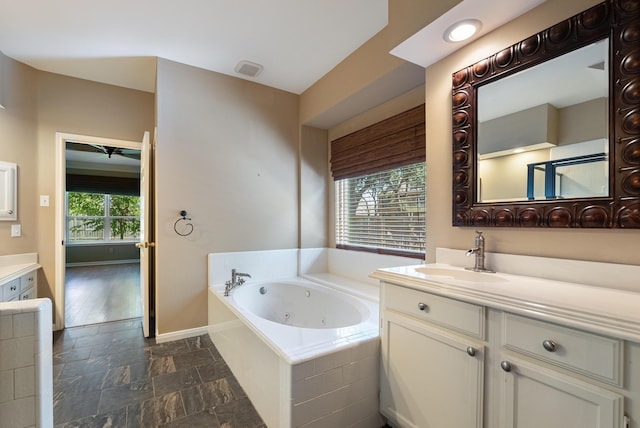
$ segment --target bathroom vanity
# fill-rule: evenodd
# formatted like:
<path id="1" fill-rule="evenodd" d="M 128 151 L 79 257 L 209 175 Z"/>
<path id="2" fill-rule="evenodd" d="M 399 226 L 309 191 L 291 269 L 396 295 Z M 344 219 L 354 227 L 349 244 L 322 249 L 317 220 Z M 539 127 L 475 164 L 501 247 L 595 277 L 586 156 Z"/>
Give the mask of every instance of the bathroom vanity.
<path id="1" fill-rule="evenodd" d="M 37 262 L 37 253 L 29 253 L 16 255 L 0 256 L 0 302 L 8 302 L 12 301 L 33 299 L 37 297 L 37 272 L 40 266 Z"/>
<path id="2" fill-rule="evenodd" d="M 640 427 L 640 292 L 501 273 L 479 273 L 444 264 L 378 269 L 372 276 L 381 281 L 381 412 L 394 427 L 459 427 L 532 428 L 589 427 L 612 428 Z M 640 266 L 628 267 L 640 274 Z"/>

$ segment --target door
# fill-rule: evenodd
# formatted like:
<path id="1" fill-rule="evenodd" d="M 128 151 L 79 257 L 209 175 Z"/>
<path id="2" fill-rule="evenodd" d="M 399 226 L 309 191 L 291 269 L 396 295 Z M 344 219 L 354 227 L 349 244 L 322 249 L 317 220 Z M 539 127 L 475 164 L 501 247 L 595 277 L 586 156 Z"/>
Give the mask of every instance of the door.
<path id="1" fill-rule="evenodd" d="M 152 284 L 151 277 L 153 273 L 151 266 L 151 262 L 155 245 L 152 236 L 153 231 L 151 221 L 152 196 L 151 189 L 150 159 L 151 155 L 151 148 L 149 132 L 145 132 L 143 138 L 141 147 L 140 170 L 140 206 L 141 210 L 140 227 L 140 241 L 135 245 L 139 248 L 140 254 L 140 294 L 142 303 L 143 317 L 143 333 L 145 337 L 149 337 L 151 333 L 150 322 L 151 314 L 154 307 L 150 292 Z"/>
<path id="2" fill-rule="evenodd" d="M 117 140 L 99 137 L 64 133 L 56 133 L 56 170 L 55 239 L 57 243 L 55 253 L 55 330 L 65 329 L 65 274 L 66 258 L 65 254 L 66 224 L 65 208 L 66 178 L 66 142 L 81 142 L 85 144 L 140 150 L 141 154 L 140 168 L 141 186 L 141 216 L 140 221 L 144 231 L 141 239 L 136 245 L 147 242 L 147 247 L 139 251 L 143 260 L 140 264 L 141 275 L 140 284 L 140 295 L 143 317 L 144 334 L 147 338 L 155 329 L 153 322 L 153 253 L 149 251 L 150 235 L 153 231 L 152 220 L 153 216 L 152 209 L 153 205 L 151 190 L 152 186 L 151 163 L 151 148 L 149 133 L 145 132 L 142 142 L 136 141 Z"/>

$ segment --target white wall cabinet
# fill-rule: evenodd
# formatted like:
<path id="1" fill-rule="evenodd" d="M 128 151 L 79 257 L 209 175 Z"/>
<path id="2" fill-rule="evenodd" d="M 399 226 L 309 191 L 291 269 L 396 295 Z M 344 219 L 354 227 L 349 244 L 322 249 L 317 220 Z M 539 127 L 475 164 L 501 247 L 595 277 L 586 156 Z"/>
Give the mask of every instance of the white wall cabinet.
<path id="1" fill-rule="evenodd" d="M 5 162 L 0 161 L 0 221 L 13 221 L 17 220 L 17 164 L 13 163 Z"/>
<path id="2" fill-rule="evenodd" d="M 393 427 L 546 428 L 632 428 L 639 427 L 640 398 L 640 344 L 622 339 L 532 318 L 493 307 L 480 305 L 477 298 L 472 302 L 454 299 L 408 286 L 381 281 L 381 333 L 382 345 L 381 412 Z"/>

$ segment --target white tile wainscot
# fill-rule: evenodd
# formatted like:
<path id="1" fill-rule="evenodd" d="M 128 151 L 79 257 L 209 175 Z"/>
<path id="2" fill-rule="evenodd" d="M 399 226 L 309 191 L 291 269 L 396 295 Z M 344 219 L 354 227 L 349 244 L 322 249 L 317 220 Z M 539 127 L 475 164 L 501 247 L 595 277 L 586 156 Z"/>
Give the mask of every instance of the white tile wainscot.
<path id="1" fill-rule="evenodd" d="M 378 269 L 373 276 L 381 281 L 382 356 L 381 387 L 381 411 L 396 426 L 454 426 L 508 428 L 525 426 L 550 428 L 581 427 L 615 428 L 640 427 L 640 266 L 488 253 L 486 266 L 498 273 L 475 273 L 462 268 L 473 264 L 463 250 L 438 249 L 435 264 Z M 427 397 L 439 397 L 435 402 Z"/>
<path id="2" fill-rule="evenodd" d="M 0 425 L 5 428 L 41 427 L 48 428 L 53 426 L 53 381 L 52 358 L 52 302 L 48 299 L 32 299 L 26 300 L 0 303 Z"/>

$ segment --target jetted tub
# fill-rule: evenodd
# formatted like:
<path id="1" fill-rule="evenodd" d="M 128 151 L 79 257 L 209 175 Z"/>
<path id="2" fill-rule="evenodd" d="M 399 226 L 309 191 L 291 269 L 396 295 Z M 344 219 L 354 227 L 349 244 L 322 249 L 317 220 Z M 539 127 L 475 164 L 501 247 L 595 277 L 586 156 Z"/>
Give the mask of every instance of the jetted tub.
<path id="1" fill-rule="evenodd" d="M 265 422 L 270 427 L 294 427 L 347 426 L 380 427 L 378 407 L 379 350 L 378 303 L 364 299 L 300 278 L 293 279 L 264 282 L 249 280 L 244 284 L 233 289 L 228 297 L 224 297 L 224 284 L 216 285 L 209 288 L 209 333 L 216 346 Z"/>

